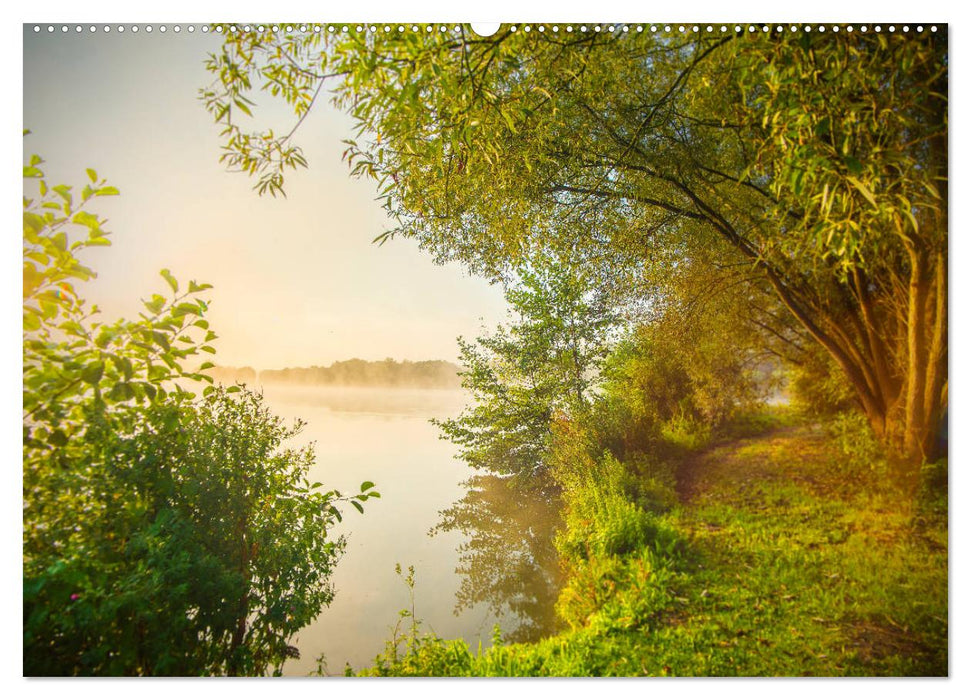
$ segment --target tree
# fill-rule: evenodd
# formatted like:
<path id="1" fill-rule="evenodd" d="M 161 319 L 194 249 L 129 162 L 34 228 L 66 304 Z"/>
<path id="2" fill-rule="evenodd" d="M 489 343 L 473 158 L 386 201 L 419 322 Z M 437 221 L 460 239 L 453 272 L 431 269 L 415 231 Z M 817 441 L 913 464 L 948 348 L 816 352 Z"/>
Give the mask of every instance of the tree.
<path id="1" fill-rule="evenodd" d="M 250 111 L 247 93 L 258 80 L 304 115 L 330 78 L 337 103 L 355 118 L 359 135 L 346 152 L 354 173 L 375 178 L 397 226 L 385 236 L 413 236 L 439 260 L 460 260 L 475 271 L 496 276 L 541 246 L 581 252 L 589 260 L 681 258 L 715 236 L 731 262 L 740 258 L 786 310 L 781 334 L 808 336 L 837 362 L 877 434 L 912 465 L 934 457 L 934 437 L 947 400 L 947 32 L 909 34 L 792 31 L 637 33 L 615 25 L 596 32 L 523 32 L 507 25 L 488 39 L 460 32 L 232 33 L 208 65 L 218 80 L 201 95 L 226 134 L 224 160 L 259 177 L 260 191 L 281 191 L 284 169 L 305 164 L 292 135 L 244 134 L 237 113 Z"/>
<path id="2" fill-rule="evenodd" d="M 108 243 L 103 221 L 87 209 L 91 200 L 118 193 L 90 170 L 78 201 L 68 185 L 47 186 L 37 155 L 23 168 L 27 186 L 37 185 L 37 196 L 24 198 L 23 501 L 24 672 L 28 675 L 132 675 L 262 674 L 293 655 L 288 639 L 316 616 L 334 595 L 327 581 L 344 543 L 329 536 L 343 499 L 355 507 L 376 494 L 368 481 L 350 499 L 306 482 L 307 469 L 314 460 L 312 449 L 284 447 L 298 432 L 270 414 L 256 394 L 206 386 L 199 400 L 185 382 L 206 382 L 206 375 L 183 370 L 183 361 L 199 352 L 211 352 L 214 335 L 203 317 L 208 305 L 198 295 L 210 286 L 191 282 L 184 294 L 168 270 L 161 271 L 173 296 L 152 295 L 140 320 L 106 324 L 92 319 L 98 311 L 83 300 L 79 283 L 95 275 L 75 254 Z"/>
<path id="3" fill-rule="evenodd" d="M 474 468 L 516 477 L 527 483 L 544 472 L 551 421 L 556 413 L 573 414 L 586 410 L 599 367 L 606 355 L 611 332 L 621 321 L 601 290 L 591 289 L 589 276 L 567 263 L 538 255 L 517 273 L 518 283 L 507 288 L 506 295 L 514 320 L 506 327 L 499 326 L 494 334 L 480 336 L 474 344 L 460 338 L 463 386 L 471 392 L 474 405 L 457 418 L 436 422 L 446 437 L 460 446 L 459 456 Z"/>

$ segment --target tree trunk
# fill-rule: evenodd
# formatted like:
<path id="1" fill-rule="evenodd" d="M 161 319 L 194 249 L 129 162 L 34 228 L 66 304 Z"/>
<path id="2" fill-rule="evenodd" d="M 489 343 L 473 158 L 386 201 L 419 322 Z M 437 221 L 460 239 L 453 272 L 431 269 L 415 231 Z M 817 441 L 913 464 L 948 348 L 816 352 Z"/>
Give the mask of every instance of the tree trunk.
<path id="1" fill-rule="evenodd" d="M 861 406 L 877 436 L 884 443 L 892 460 L 900 463 L 914 478 L 922 463 L 935 461 L 946 456 L 946 444 L 940 437 L 946 409 L 947 363 L 947 262 L 945 253 L 928 254 L 912 251 L 911 266 L 906 294 L 905 347 L 898 351 L 896 382 L 880 383 L 883 394 L 878 402 L 873 401 L 872 388 L 864 382 L 856 368 L 846 368 L 847 356 L 836 357 L 858 396 Z M 894 350 L 893 339 L 886 338 L 883 345 L 889 356 Z"/>

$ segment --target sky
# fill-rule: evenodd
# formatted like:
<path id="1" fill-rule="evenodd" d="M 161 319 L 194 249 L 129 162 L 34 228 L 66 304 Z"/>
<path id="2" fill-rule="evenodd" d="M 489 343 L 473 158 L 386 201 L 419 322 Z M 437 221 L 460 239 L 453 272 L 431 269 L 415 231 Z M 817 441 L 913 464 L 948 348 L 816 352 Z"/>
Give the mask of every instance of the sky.
<path id="1" fill-rule="evenodd" d="M 393 240 L 380 247 L 371 240 L 391 226 L 377 200 L 374 182 L 352 179 L 341 156 L 351 132 L 351 119 L 320 99 L 296 135 L 310 166 L 287 177 L 287 198 L 258 197 L 248 176 L 227 172 L 219 162 L 219 132 L 196 95 L 212 79 L 203 66 L 207 52 L 218 49 L 220 37 L 197 32 L 137 32 L 98 31 L 34 32 L 30 23 L 23 28 L 24 66 L 23 123 L 32 133 L 23 140 L 24 155 L 41 154 L 48 183 L 83 185 L 89 166 L 121 191 L 121 196 L 97 200 L 95 212 L 108 218 L 113 246 L 86 251 L 84 260 L 98 272 L 98 279 L 85 286 L 84 297 L 102 307 L 104 320 L 135 316 L 141 309 L 140 300 L 167 289 L 158 271 L 167 267 L 184 285 L 191 279 L 212 284 L 209 322 L 220 338 L 215 342 L 217 364 L 263 368 L 322 365 L 343 359 L 457 359 L 457 335 L 471 336 L 503 319 L 505 305 L 499 288 L 467 275 L 458 265 L 438 266 L 410 240 Z M 256 94 L 257 103 L 274 126 L 294 121 L 266 95 Z M 254 129 L 266 123 L 257 109 Z"/>

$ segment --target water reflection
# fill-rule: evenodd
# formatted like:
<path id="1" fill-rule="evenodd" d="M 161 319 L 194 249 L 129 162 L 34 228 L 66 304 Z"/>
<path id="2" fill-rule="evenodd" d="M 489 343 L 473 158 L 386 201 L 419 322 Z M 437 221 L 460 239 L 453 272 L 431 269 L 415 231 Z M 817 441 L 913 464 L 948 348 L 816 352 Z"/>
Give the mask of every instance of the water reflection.
<path id="1" fill-rule="evenodd" d="M 267 385 L 264 395 L 276 414 L 288 419 L 299 417 L 308 423 L 298 443 L 316 442 L 317 461 L 309 477 L 350 494 L 365 479 L 376 482 L 383 498 L 367 503 L 364 517 L 351 511 L 331 534 L 348 536 L 347 550 L 331 577 L 337 593 L 333 603 L 293 640 L 302 656 L 286 663 L 285 675 L 305 675 L 317 669 L 316 659 L 323 653 L 329 673 L 340 674 L 346 662 L 357 670 L 372 663 L 391 635 L 398 611 L 410 605 L 408 591 L 394 572 L 394 564 L 415 565 L 417 571 L 416 602 L 423 629 L 447 639 L 462 638 L 473 648 L 490 646 L 492 625 L 498 622 L 508 640 L 534 640 L 555 630 L 554 604 L 560 587 L 557 559 L 552 540 L 557 521 L 556 494 L 548 489 L 516 486 L 508 478 L 476 473 L 455 457 L 455 445 L 443 439 L 429 419 L 454 417 L 470 398 L 462 391 L 360 388 L 332 388 Z"/>
<path id="2" fill-rule="evenodd" d="M 461 532 L 467 540 L 459 548 L 459 565 L 456 571 L 464 577 L 457 595 L 456 613 L 484 603 L 496 616 L 504 618 L 503 636 L 510 642 L 535 641 L 558 630 L 554 607 L 562 582 L 557 553 L 553 545 L 554 532 L 559 523 L 559 499 L 556 490 L 548 486 L 524 485 L 514 478 L 487 474 L 476 474 L 463 484 L 467 491 L 465 496 L 449 508 L 441 512 L 441 520 L 432 533 Z"/>

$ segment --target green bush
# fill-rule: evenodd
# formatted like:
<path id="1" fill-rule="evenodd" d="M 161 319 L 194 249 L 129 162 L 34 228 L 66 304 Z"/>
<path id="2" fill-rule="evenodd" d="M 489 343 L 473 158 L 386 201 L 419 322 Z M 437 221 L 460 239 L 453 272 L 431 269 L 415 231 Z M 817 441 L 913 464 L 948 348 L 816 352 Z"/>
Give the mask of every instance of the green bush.
<path id="1" fill-rule="evenodd" d="M 708 445 L 711 439 L 711 426 L 704 421 L 681 414 L 671 418 L 661 426 L 661 436 L 667 445 L 686 451 L 697 451 Z"/>
<path id="2" fill-rule="evenodd" d="M 667 513 L 679 503 L 673 469 L 667 464 L 663 463 L 658 466 L 658 461 L 637 455 L 624 462 L 627 469 L 623 482 L 624 493 L 631 502 L 649 513 L 660 514 Z M 645 463 L 651 464 L 648 468 L 643 467 Z"/>
<path id="3" fill-rule="evenodd" d="M 179 384 L 179 380 L 206 381 L 205 375 L 183 369 L 184 361 L 200 352 L 213 353 L 202 292 L 210 286 L 190 282 L 186 291 L 166 269 L 161 272 L 172 295 L 152 295 L 138 321 L 99 322 L 76 288 L 95 274 L 76 257 L 87 248 L 109 244 L 102 220 L 85 209 L 93 198 L 118 194 L 91 170 L 78 198 L 66 185 L 48 186 L 37 155 L 23 168 L 27 186 L 24 199 L 23 409 L 23 665 L 25 675 L 154 675 L 259 674 L 278 669 L 295 651 L 289 637 L 316 617 L 334 594 L 327 581 L 344 544 L 328 535 L 339 514 L 336 503 L 347 499 L 356 507 L 375 494 L 369 481 L 350 499 L 306 481 L 313 450 L 285 447 L 301 426 L 287 427 L 264 407 L 259 394 L 205 386 L 201 400 Z"/>
<path id="4" fill-rule="evenodd" d="M 865 416 L 858 411 L 844 411 L 833 416 L 826 424 L 826 429 L 842 458 L 841 469 L 849 476 L 871 485 L 887 484 L 893 479 L 893 475 L 883 447 L 875 435 Z"/>

